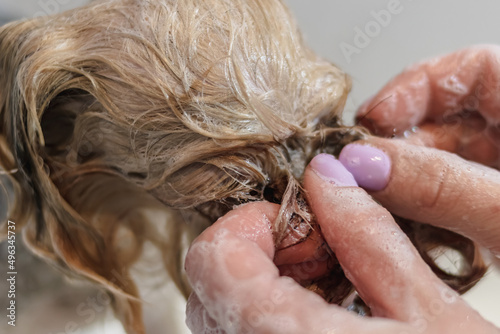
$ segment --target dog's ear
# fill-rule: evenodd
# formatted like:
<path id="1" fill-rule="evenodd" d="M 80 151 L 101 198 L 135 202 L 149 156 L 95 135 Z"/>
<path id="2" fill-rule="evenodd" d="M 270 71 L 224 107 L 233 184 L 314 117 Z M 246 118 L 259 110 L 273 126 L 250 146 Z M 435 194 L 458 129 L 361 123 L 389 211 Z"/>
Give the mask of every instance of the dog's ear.
<path id="1" fill-rule="evenodd" d="M 83 176 L 77 179 L 66 180 L 64 174 L 54 175 L 60 162 L 56 157 L 66 159 L 71 153 L 71 147 L 67 145 L 72 136 L 74 119 L 88 101 L 88 94 L 65 89 L 63 78 L 58 82 L 57 74 L 49 78 L 45 78 L 46 67 L 40 65 L 41 60 L 46 59 L 51 46 L 41 45 L 48 19 L 40 18 L 29 21 L 11 23 L 0 28 L 0 163 L 3 176 L 9 178 L 13 186 L 14 204 L 8 218 L 16 222 L 16 231 L 23 231 L 24 238 L 31 250 L 70 275 L 84 277 L 107 288 L 112 295 L 115 308 L 127 330 L 136 333 L 144 333 L 138 290 L 128 271 L 142 249 L 142 240 L 136 236 L 134 244 L 123 246 L 123 240 L 118 240 L 116 236 L 123 236 L 121 224 L 126 219 L 126 213 L 116 211 L 118 205 L 124 205 L 123 201 L 115 201 L 116 196 L 125 194 L 133 199 L 135 192 L 131 190 L 133 186 L 116 176 L 102 175 L 98 177 Z M 0 237 L 5 237 L 7 229 L 3 222 Z M 135 208 L 130 199 L 124 208 Z M 144 228 L 137 221 L 129 227 Z M 132 236 L 143 235 L 132 229 Z M 119 250 L 127 249 L 128 258 Z"/>
<path id="2" fill-rule="evenodd" d="M 165 269 L 179 289 L 187 297 L 191 291 L 183 274 L 184 253 L 179 251 L 187 247 L 204 226 L 193 226 L 185 223 L 183 213 L 167 207 L 143 190 L 115 175 L 100 173 L 92 173 L 78 178 L 65 193 L 65 200 L 99 236 L 104 242 L 104 247 L 96 252 L 89 233 L 83 228 L 71 228 L 66 232 L 57 221 L 48 222 L 48 228 L 51 238 L 50 242 L 56 253 L 64 254 L 65 265 L 70 264 L 72 273 L 80 269 L 83 275 L 90 277 L 106 286 L 113 292 L 115 310 L 125 327 L 141 334 L 141 303 L 136 299 L 129 297 L 142 295 L 141 286 L 148 287 L 148 277 L 141 276 L 141 266 L 144 266 L 144 258 L 148 264 L 148 273 L 155 267 L 161 271 Z M 85 272 L 89 267 L 82 266 L 78 253 L 83 251 L 101 260 L 100 267 L 92 267 L 93 271 Z M 79 241 L 77 245 L 71 245 L 68 234 Z M 142 282 L 140 287 L 135 284 L 131 274 L 133 271 L 135 280 Z M 151 263 L 151 258 L 159 260 Z M 189 221 L 196 221 L 190 216 Z M 156 270 L 154 275 L 161 275 Z"/>
<path id="3" fill-rule="evenodd" d="M 130 274 L 130 269 L 141 253 L 143 240 L 139 237 L 143 235 L 141 230 L 144 226 L 138 220 L 136 215 L 132 218 L 128 216 L 138 209 L 131 203 L 136 197 L 133 191 L 133 187 L 117 177 L 97 174 L 82 178 L 71 187 L 63 204 L 72 215 L 81 219 L 82 224 L 65 224 L 51 215 L 49 210 L 44 210 L 44 232 L 38 235 L 34 224 L 28 224 L 23 231 L 24 239 L 31 250 L 70 277 L 84 277 L 107 288 L 111 295 L 112 305 L 126 328 L 138 333 L 143 333 L 141 304 L 137 287 Z M 124 205 L 119 213 L 116 209 L 119 205 Z"/>
<path id="4" fill-rule="evenodd" d="M 25 177 L 37 162 L 30 158 L 30 147 L 25 144 L 28 135 L 24 129 L 29 128 L 34 128 L 28 125 L 25 98 L 19 88 L 19 82 L 18 73 L 23 61 L 19 49 L 20 42 L 23 37 L 36 27 L 36 24 L 29 22 L 11 23 L 0 28 L 0 148 L 0 162 L 5 176 L 10 178 L 17 203 L 9 211 L 11 217 L 16 219 L 17 228 L 22 228 L 34 213 L 35 209 L 34 193 L 36 190 L 31 186 L 32 182 L 31 178 Z M 7 230 L 2 228 L 2 234 Z"/>

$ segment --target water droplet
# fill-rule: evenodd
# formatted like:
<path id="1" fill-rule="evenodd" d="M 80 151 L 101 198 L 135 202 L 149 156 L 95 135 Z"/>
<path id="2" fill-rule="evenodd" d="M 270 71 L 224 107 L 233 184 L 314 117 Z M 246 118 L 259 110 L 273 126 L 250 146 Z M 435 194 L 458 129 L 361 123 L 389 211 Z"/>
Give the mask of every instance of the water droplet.
<path id="1" fill-rule="evenodd" d="M 360 165 L 360 159 L 359 157 L 355 157 L 355 158 L 350 159 L 348 163 L 350 167 L 356 167 Z"/>

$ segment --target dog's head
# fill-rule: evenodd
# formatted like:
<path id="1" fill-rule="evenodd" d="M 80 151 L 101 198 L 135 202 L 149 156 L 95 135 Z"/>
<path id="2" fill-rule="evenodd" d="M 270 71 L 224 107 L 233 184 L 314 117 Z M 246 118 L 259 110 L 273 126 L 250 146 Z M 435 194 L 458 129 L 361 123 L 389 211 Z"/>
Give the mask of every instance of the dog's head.
<path id="1" fill-rule="evenodd" d="M 340 148 L 340 143 L 358 135 L 356 131 L 339 127 L 339 119 L 350 85 L 348 77 L 335 66 L 319 58 L 305 46 L 287 10 L 280 1 L 166 1 L 103 1 L 56 16 L 9 24 L 0 30 L 0 92 L 2 147 L 2 164 L 15 181 L 16 205 L 10 216 L 28 225 L 25 234 L 33 249 L 69 271 L 84 275 L 130 295 L 136 295 L 135 286 L 129 282 L 126 288 L 112 273 L 127 267 L 134 257 L 125 260 L 109 241 L 114 239 L 122 222 L 102 223 L 103 210 L 108 218 L 130 216 L 131 207 L 147 206 L 144 190 L 169 207 L 183 211 L 199 225 L 208 224 L 238 204 L 263 199 L 284 204 L 275 232 L 277 241 L 285 235 L 291 216 L 300 217 L 302 224 L 311 219 L 299 185 L 303 170 L 310 159 L 319 152 L 334 152 Z M 138 224 L 129 224 L 133 235 L 145 237 L 146 233 Z M 127 197 L 136 198 L 136 203 L 127 202 Z"/>

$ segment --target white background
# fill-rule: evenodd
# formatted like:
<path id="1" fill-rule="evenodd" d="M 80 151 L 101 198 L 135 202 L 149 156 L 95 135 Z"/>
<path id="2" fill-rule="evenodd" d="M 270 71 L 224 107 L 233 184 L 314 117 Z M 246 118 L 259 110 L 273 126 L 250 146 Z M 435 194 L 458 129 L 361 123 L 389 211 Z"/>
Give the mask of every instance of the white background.
<path id="1" fill-rule="evenodd" d="M 366 46 L 359 48 L 359 52 L 347 57 L 341 51 L 341 42 L 355 46 L 356 29 L 374 28 L 377 23 L 372 13 L 387 9 L 391 1 L 387 0 L 355 1 L 327 1 L 286 0 L 297 19 L 307 42 L 316 52 L 335 63 L 351 75 L 353 82 L 353 89 L 346 108 L 345 120 L 351 120 L 354 111 L 365 99 L 375 93 L 386 82 L 405 67 L 414 62 L 475 44 L 489 43 L 500 44 L 500 1 L 493 0 L 459 1 L 446 0 L 438 1 L 401 0 L 399 4 L 400 14 L 392 15 L 389 23 L 370 32 L 372 36 Z M 45 12 L 51 13 L 84 3 L 82 0 L 0 0 L 0 19 L 11 18 L 28 17 Z M 490 272 L 482 283 L 467 294 L 467 298 L 484 316 L 500 326 L 500 313 L 498 305 L 500 301 L 500 275 L 496 272 Z"/>

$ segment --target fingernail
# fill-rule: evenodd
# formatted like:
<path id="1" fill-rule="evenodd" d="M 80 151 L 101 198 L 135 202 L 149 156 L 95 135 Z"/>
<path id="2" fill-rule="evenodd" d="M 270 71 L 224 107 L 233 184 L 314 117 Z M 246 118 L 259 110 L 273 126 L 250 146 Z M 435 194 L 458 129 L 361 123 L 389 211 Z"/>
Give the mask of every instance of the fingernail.
<path id="1" fill-rule="evenodd" d="M 357 186 L 356 181 L 351 173 L 346 169 L 342 163 L 333 156 L 328 154 L 320 154 L 313 158 L 310 164 L 310 167 L 319 174 L 322 178 L 339 186 Z"/>
<path id="2" fill-rule="evenodd" d="M 357 144 L 349 144 L 343 148 L 338 159 L 354 177 L 360 187 L 370 190 L 376 191 L 384 189 L 387 185 L 390 176 L 391 164 L 390 158 L 381 150 L 370 146 Z"/>

